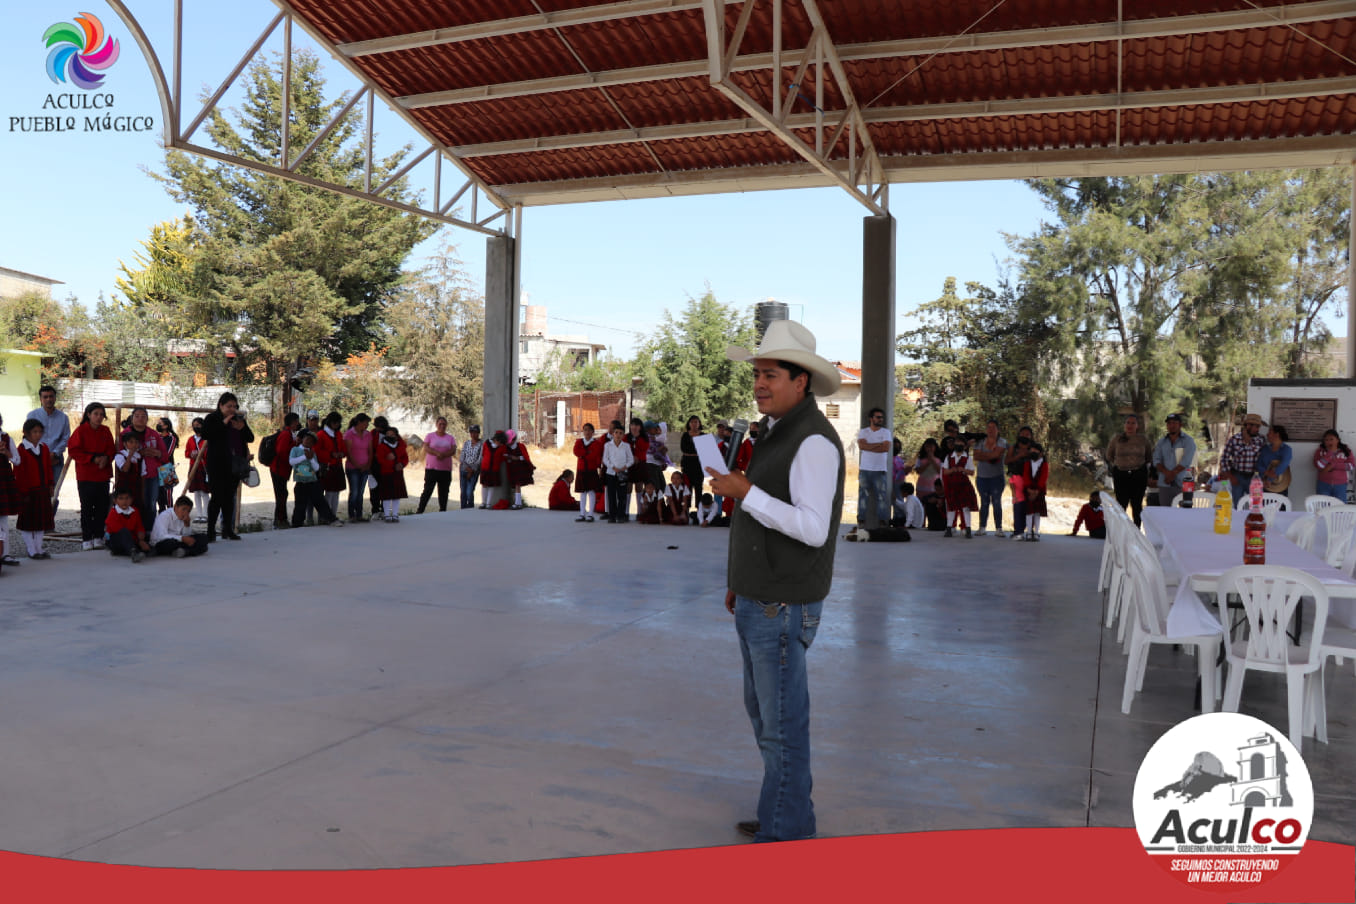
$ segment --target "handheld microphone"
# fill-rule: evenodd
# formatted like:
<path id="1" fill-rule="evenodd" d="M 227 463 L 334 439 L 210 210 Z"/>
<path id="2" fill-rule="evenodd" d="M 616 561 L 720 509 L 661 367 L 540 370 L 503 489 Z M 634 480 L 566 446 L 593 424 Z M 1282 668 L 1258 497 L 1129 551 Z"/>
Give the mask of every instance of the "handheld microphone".
<path id="1" fill-rule="evenodd" d="M 749 423 L 747 419 L 737 418 L 731 423 L 732 434 L 726 452 L 726 466 L 730 469 L 734 469 L 736 458 L 748 431 Z"/>

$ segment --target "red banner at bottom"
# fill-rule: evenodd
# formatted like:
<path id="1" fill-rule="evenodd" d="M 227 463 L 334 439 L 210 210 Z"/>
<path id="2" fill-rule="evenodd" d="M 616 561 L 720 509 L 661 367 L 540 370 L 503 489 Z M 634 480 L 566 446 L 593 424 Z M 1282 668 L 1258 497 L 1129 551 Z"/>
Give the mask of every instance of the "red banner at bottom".
<path id="1" fill-rule="evenodd" d="M 1013 900 L 1125 902 L 1224 901 L 1356 902 L 1356 848 L 1311 840 L 1287 867 L 1253 888 L 1223 890 L 1212 882 L 1186 886 L 1145 853 L 1133 828 L 976 830 L 820 839 L 811 841 L 487 865 L 355 871 L 226 871 L 109 865 L 0 852 L 0 883 L 7 901 L 189 902 L 323 900 L 327 903 L 429 900 L 642 900 L 646 902 L 752 901 L 771 896 L 779 900 L 827 902 L 862 894 L 917 900 L 976 901 Z"/>

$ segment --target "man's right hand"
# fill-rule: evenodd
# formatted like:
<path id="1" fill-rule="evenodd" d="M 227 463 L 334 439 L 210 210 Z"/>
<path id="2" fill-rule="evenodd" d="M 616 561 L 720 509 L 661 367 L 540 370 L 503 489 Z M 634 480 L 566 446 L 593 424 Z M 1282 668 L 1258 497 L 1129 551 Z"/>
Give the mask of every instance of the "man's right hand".
<path id="1" fill-rule="evenodd" d="M 725 607 L 730 614 L 734 614 L 736 603 L 736 594 L 731 590 L 727 590 L 725 601 Z"/>

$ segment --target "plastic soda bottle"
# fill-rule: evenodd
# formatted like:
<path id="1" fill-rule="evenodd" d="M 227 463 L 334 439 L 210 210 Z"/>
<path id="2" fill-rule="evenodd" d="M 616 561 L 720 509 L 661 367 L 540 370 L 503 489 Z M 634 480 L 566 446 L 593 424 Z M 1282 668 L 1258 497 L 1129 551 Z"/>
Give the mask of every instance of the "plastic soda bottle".
<path id="1" fill-rule="evenodd" d="M 1183 472 L 1181 501 L 1180 506 L 1184 508 L 1194 508 L 1193 502 L 1195 488 L 1194 473 L 1189 469 Z"/>
<path id="2" fill-rule="evenodd" d="M 1219 534 L 1228 534 L 1231 530 L 1233 508 L 1231 494 L 1227 486 L 1222 486 L 1215 496 L 1214 509 L 1215 514 L 1214 525 L 1214 531 Z"/>
<path id="3" fill-rule="evenodd" d="M 1262 483 L 1260 477 L 1255 474 L 1250 487 L 1250 510 L 1244 524 L 1244 547 L 1243 564 L 1248 565 L 1265 565 L 1266 521 L 1262 511 Z"/>

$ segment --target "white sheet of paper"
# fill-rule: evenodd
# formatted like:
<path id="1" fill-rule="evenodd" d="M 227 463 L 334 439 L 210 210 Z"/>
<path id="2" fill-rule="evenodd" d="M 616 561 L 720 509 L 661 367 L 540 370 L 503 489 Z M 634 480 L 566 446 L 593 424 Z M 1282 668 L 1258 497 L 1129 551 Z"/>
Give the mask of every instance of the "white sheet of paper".
<path id="1" fill-rule="evenodd" d="M 712 468 L 719 474 L 730 473 L 719 447 L 717 437 L 713 434 L 702 434 L 694 438 L 694 444 L 698 453 L 703 472 L 708 468 Z"/>

